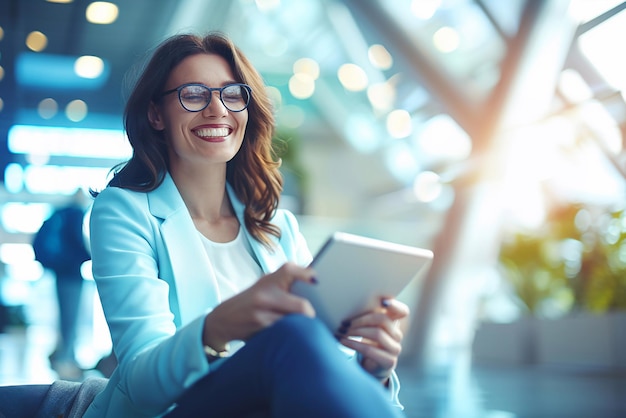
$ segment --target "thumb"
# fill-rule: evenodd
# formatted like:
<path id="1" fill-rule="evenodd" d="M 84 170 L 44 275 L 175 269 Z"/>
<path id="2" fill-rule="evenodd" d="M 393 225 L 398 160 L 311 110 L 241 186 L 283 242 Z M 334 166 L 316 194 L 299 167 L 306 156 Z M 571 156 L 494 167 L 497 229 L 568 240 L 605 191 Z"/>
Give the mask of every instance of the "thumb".
<path id="1" fill-rule="evenodd" d="M 310 268 L 305 268 L 297 265 L 291 262 L 287 262 L 276 271 L 275 275 L 280 287 L 288 291 L 295 281 L 300 281 L 312 284 L 318 283 L 315 277 L 315 272 Z"/>

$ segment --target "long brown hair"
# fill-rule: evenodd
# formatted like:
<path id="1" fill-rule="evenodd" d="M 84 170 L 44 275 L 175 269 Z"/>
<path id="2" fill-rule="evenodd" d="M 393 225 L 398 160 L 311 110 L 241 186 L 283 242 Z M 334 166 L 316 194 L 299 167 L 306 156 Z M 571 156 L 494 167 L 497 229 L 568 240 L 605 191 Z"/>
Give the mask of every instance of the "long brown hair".
<path id="1" fill-rule="evenodd" d="M 167 144 L 163 132 L 153 129 L 148 120 L 148 110 L 151 102 L 157 102 L 172 70 L 187 57 L 197 54 L 218 54 L 228 62 L 237 81 L 252 86 L 252 95 L 248 108 L 248 123 L 241 148 L 232 160 L 227 163 L 227 180 L 245 207 L 244 216 L 246 229 L 259 241 L 266 245 L 271 245 L 269 235 L 280 236 L 279 227 L 269 223 L 278 205 L 283 182 L 278 168 L 280 164 L 273 150 L 274 120 L 271 103 L 261 76 L 237 47 L 223 34 L 211 33 L 203 37 L 189 34 L 172 36 L 158 46 L 133 88 L 126 105 L 124 115 L 125 130 L 134 152 L 129 161 L 120 166 L 108 186 L 125 188 L 137 191 L 148 192 L 157 188 L 163 181 L 168 169 L 168 157 Z"/>

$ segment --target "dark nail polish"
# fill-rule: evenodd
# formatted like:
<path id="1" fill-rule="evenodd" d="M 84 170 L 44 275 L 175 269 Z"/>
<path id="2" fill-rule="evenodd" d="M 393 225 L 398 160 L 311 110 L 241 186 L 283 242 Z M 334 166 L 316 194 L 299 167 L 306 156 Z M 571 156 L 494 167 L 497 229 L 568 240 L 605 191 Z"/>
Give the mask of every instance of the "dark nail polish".
<path id="1" fill-rule="evenodd" d="M 318 284 L 319 282 L 317 278 L 315 277 L 311 277 L 310 282 L 313 284 Z"/>
<path id="2" fill-rule="evenodd" d="M 343 322 L 342 320 L 341 326 L 342 328 L 346 328 L 346 329 L 350 327 L 351 323 L 351 321 L 349 320 L 344 320 Z"/>
<path id="3" fill-rule="evenodd" d="M 390 304 L 389 300 L 385 299 L 382 299 L 381 302 L 382 307 L 389 307 L 390 305 Z"/>

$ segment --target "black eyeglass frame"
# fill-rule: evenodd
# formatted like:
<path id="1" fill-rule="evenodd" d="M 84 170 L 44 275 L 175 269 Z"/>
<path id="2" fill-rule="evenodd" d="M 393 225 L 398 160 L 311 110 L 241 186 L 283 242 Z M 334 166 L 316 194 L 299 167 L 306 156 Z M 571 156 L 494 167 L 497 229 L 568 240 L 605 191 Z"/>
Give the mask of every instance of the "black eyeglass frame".
<path id="1" fill-rule="evenodd" d="M 178 92 L 178 100 L 185 111 L 197 113 L 202 111 L 208 107 L 212 100 L 214 91 L 219 91 L 219 98 L 221 102 L 228 111 L 236 113 L 244 111 L 248 108 L 252 94 L 252 88 L 248 85 L 244 83 L 233 83 L 227 84 L 222 87 L 212 88 L 200 83 L 187 83 L 173 89 L 162 92 L 159 97 L 160 99 L 169 94 L 174 92 Z M 184 104 L 181 96 L 181 92 L 184 88 L 190 86 L 196 86 L 206 88 L 209 92 L 209 99 L 201 109 L 193 110 L 188 109 Z M 247 91 L 247 99 L 244 107 L 240 110 L 231 110 L 228 105 L 224 101 L 222 95 L 224 90 L 233 86 L 238 86 Z"/>

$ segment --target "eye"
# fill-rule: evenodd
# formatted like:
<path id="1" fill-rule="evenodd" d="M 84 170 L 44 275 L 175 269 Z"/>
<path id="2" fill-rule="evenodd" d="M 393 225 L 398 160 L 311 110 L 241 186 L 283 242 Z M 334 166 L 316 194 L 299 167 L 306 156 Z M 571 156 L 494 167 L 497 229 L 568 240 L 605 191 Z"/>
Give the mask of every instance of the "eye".
<path id="1" fill-rule="evenodd" d="M 187 86 L 182 89 L 180 95 L 183 100 L 190 102 L 206 102 L 210 94 L 209 90 L 201 86 Z"/>
<path id="2" fill-rule="evenodd" d="M 244 97 L 244 88 L 239 85 L 232 85 L 225 87 L 222 91 L 222 98 L 224 101 L 233 102 L 242 101 Z"/>

